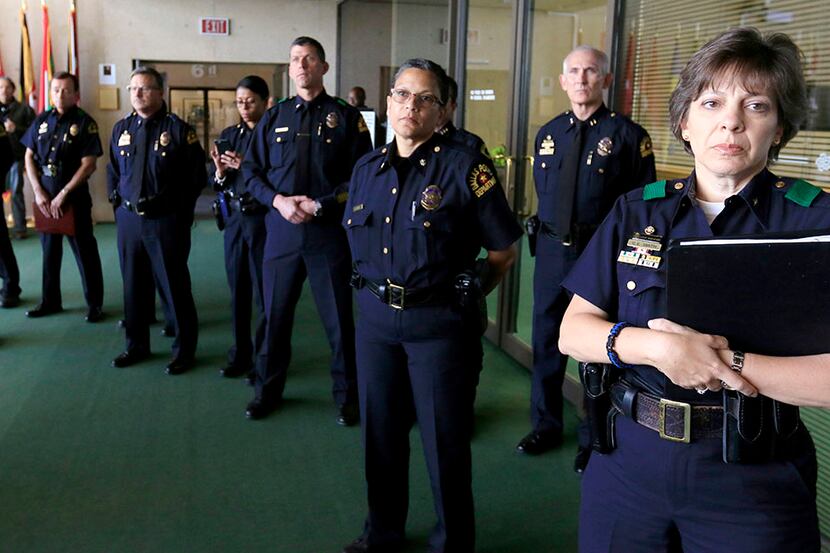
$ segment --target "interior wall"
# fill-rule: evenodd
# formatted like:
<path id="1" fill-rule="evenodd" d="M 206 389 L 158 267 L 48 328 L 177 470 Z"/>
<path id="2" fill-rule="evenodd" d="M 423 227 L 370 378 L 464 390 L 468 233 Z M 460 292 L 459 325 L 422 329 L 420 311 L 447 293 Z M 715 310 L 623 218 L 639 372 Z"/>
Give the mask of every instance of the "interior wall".
<path id="1" fill-rule="evenodd" d="M 214 0 L 207 2 L 196 0 L 140 0 L 76 0 L 77 11 L 81 96 L 81 106 L 95 118 L 101 130 L 104 150 L 108 153 L 110 132 L 115 122 L 130 111 L 129 96 L 125 89 L 134 59 L 203 62 L 288 63 L 288 45 L 296 36 L 305 35 L 317 38 L 324 46 L 331 68 L 325 79 L 327 90 L 333 94 L 341 94 L 336 90 L 337 28 L 337 0 Z M 0 18 L 0 54 L 5 72 L 19 85 L 20 32 L 17 14 L 19 3 L 10 1 L 4 2 L 5 17 Z M 52 47 L 56 71 L 66 68 L 69 0 L 48 0 Z M 118 111 L 103 111 L 97 108 L 98 66 L 101 62 L 115 64 L 120 106 Z M 106 200 L 106 165 L 109 157 L 105 154 L 98 162 L 97 170 L 90 180 L 93 203 L 93 216 L 100 221 L 112 220 L 112 211 Z M 42 41 L 42 11 L 37 0 L 29 0 L 27 15 L 35 72 L 39 72 Z M 203 36 L 198 33 L 199 17 L 230 17 L 230 36 Z"/>

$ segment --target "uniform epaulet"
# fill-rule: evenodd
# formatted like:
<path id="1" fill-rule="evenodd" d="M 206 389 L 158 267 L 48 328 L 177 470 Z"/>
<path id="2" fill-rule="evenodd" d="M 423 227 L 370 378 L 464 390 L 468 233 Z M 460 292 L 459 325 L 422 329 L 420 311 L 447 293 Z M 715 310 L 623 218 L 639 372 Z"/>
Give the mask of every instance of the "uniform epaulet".
<path id="1" fill-rule="evenodd" d="M 341 105 L 343 106 L 347 106 L 349 105 L 348 102 L 347 102 L 341 98 L 337 97 L 334 97 L 335 101 Z"/>
<path id="2" fill-rule="evenodd" d="M 802 179 L 798 179 L 793 182 L 786 193 L 785 198 L 795 203 L 804 207 L 809 207 L 815 199 L 821 192 L 820 188 Z"/>
<path id="3" fill-rule="evenodd" d="M 82 116 L 83 116 L 87 115 L 85 111 L 82 108 L 78 107 L 77 110 L 79 115 Z"/>
<path id="4" fill-rule="evenodd" d="M 666 198 L 666 180 L 661 180 L 644 186 L 642 199 L 646 201 L 655 199 Z"/>
<path id="5" fill-rule="evenodd" d="M 290 97 L 285 97 L 276 101 L 276 104 L 279 104 L 287 102 L 289 99 L 290 101 Z"/>

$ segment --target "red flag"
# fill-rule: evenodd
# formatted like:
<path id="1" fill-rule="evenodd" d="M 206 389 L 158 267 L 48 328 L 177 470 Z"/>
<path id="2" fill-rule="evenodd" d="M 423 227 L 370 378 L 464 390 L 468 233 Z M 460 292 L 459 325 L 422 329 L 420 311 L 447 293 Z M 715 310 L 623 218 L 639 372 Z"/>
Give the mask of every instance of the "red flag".
<path id="1" fill-rule="evenodd" d="M 626 54 L 624 70 L 624 85 L 623 96 L 621 104 L 621 112 L 626 115 L 630 116 L 632 114 L 634 94 L 634 80 L 635 38 L 634 32 L 632 30 L 629 34 L 626 50 Z"/>
<path id="2" fill-rule="evenodd" d="M 77 21 L 75 0 L 72 0 L 70 4 L 69 17 L 69 39 L 67 55 L 67 71 L 75 76 L 79 76 L 78 45 L 77 40 Z"/>
<path id="3" fill-rule="evenodd" d="M 32 109 L 36 108 L 36 88 L 33 61 L 29 34 L 26 17 L 26 5 L 25 0 L 22 0 L 19 15 L 19 19 L 21 27 L 21 41 L 20 56 L 19 101 L 24 104 L 28 104 Z"/>
<path id="4" fill-rule="evenodd" d="M 43 15 L 43 43 L 40 72 L 40 81 L 37 102 L 37 113 L 52 109 L 51 96 L 50 98 L 49 89 L 54 69 L 54 63 L 52 53 L 52 48 L 48 10 L 45 0 L 41 0 Z"/>
<path id="5" fill-rule="evenodd" d="M 0 76 L 5 76 L 5 74 L 2 61 L 2 55 L 0 55 Z"/>

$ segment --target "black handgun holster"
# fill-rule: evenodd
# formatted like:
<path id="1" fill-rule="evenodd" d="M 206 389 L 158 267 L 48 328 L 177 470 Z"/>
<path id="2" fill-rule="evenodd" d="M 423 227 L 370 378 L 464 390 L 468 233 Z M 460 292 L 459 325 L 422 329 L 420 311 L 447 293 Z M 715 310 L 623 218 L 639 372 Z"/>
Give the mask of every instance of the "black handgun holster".
<path id="1" fill-rule="evenodd" d="M 539 231 L 541 227 L 541 222 L 537 215 L 533 215 L 525 221 L 525 230 L 527 235 L 529 251 L 531 257 L 535 257 L 536 247 Z"/>
<path id="2" fill-rule="evenodd" d="M 727 463 L 753 464 L 769 462 L 776 459 L 786 440 L 793 436 L 800 424 L 799 411 L 798 407 L 780 402 L 761 395 L 753 398 L 734 391 L 725 391 L 723 393 L 724 420 L 723 431 L 723 461 Z"/>
<path id="3" fill-rule="evenodd" d="M 596 363 L 579 363 L 579 376 L 584 389 L 584 403 L 590 434 L 591 449 L 599 453 L 609 453 L 616 448 L 615 435 L 615 420 L 619 412 L 612 406 L 610 391 L 611 386 L 619 377 L 619 372 L 612 365 Z"/>

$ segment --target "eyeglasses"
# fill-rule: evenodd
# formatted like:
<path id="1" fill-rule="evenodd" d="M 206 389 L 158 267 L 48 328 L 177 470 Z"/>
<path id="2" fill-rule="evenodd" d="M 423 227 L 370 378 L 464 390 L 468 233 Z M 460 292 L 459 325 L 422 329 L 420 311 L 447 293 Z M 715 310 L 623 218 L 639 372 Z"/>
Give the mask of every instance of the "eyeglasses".
<path id="1" fill-rule="evenodd" d="M 257 100 L 253 99 L 249 99 L 247 100 L 236 100 L 235 103 L 237 107 L 250 107 L 255 105 L 257 101 Z"/>
<path id="2" fill-rule="evenodd" d="M 153 90 L 161 90 L 157 87 L 139 86 L 131 86 L 126 86 L 126 90 L 132 93 L 134 92 L 137 93 L 139 92 L 144 93 L 148 93 Z"/>
<path id="3" fill-rule="evenodd" d="M 439 100 L 439 98 L 431 94 L 416 94 L 404 89 L 391 89 L 389 95 L 397 104 L 405 104 L 414 98 L 414 102 L 416 106 L 422 105 L 429 107 L 436 105 L 442 106 L 445 104 Z"/>

